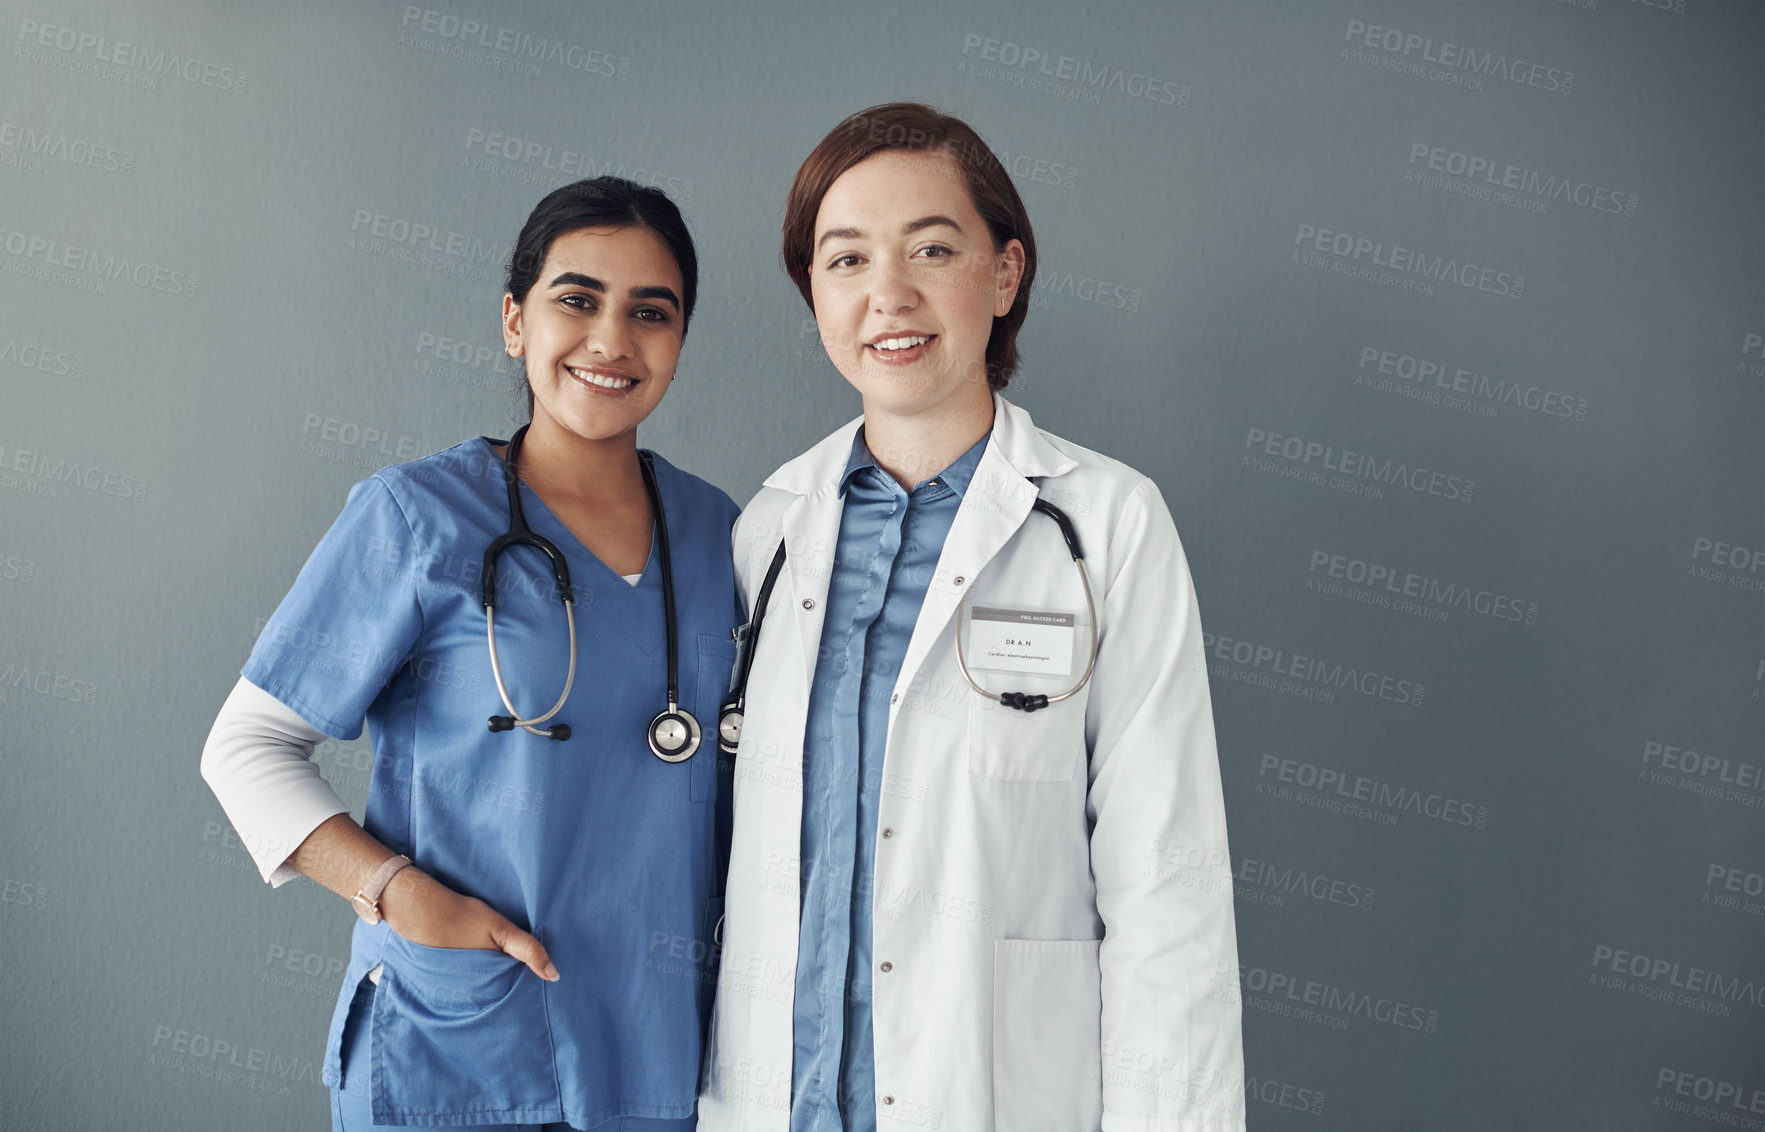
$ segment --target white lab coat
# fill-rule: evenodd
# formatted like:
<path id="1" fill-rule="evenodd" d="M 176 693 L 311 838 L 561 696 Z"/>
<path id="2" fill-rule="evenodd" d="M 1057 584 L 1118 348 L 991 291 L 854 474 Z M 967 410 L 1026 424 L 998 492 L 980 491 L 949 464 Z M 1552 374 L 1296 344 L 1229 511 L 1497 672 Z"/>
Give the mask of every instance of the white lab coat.
<path id="1" fill-rule="evenodd" d="M 1026 412 L 995 395 L 995 428 L 944 545 L 891 697 L 872 891 L 874 915 L 874 1045 L 879 1126 L 975 1132 L 1195 1132 L 1244 1128 L 1242 1046 L 1229 854 L 1197 603 L 1177 533 L 1156 485 L 1123 464 L 1036 429 Z M 782 536 L 789 551 L 758 642 L 735 774 L 733 839 L 718 993 L 703 1070 L 701 1132 L 786 1132 L 789 1116 L 800 889 L 803 735 L 843 504 L 836 492 L 859 422 L 855 420 L 771 475 L 733 531 L 738 583 L 751 604 Z M 985 701 L 961 677 L 955 647 L 959 604 L 1083 612 L 1084 592 L 1055 522 L 1030 510 L 1038 490 L 1072 517 L 1097 601 L 1101 650 L 1091 682 L 1078 696 L 1028 715 Z M 976 673 L 985 688 L 1053 693 L 1072 679 Z"/>

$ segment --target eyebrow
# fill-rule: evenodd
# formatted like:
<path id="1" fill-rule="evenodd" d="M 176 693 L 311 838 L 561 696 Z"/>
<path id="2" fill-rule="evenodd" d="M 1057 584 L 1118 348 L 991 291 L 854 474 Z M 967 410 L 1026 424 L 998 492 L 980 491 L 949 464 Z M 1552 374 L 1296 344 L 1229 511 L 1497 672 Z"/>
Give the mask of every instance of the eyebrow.
<path id="1" fill-rule="evenodd" d="M 960 235 L 963 230 L 954 220 L 942 215 L 931 215 L 906 223 L 902 229 L 902 234 L 909 234 L 930 227 L 942 225 L 953 229 Z M 831 239 L 855 239 L 864 237 L 864 233 L 857 228 L 846 227 L 830 229 L 824 232 L 817 242 L 817 251 Z"/>
<path id="2" fill-rule="evenodd" d="M 604 294 L 608 289 L 603 282 L 593 277 L 577 272 L 563 272 L 550 282 L 551 287 L 574 285 Z M 654 299 L 665 300 L 673 304 L 678 312 L 682 308 L 679 298 L 671 288 L 664 286 L 640 286 L 631 288 L 628 292 L 629 297 L 636 299 Z"/>

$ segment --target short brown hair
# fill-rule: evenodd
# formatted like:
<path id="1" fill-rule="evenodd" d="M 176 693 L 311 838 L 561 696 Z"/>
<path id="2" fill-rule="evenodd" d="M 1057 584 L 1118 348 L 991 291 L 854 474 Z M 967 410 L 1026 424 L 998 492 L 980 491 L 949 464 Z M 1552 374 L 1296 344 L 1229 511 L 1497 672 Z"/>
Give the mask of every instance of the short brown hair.
<path id="1" fill-rule="evenodd" d="M 955 158 L 976 209 L 988 227 L 995 251 L 1016 238 L 1024 247 L 1025 263 L 1014 301 L 1006 314 L 995 318 L 986 350 L 987 379 L 991 389 L 1004 389 L 1020 362 L 1015 339 L 1026 317 L 1037 264 L 1036 246 L 1027 212 L 1003 164 L 968 124 L 922 103 L 898 102 L 871 107 L 851 115 L 825 136 L 801 166 L 789 191 L 783 225 L 782 253 L 785 270 L 813 310 L 810 281 L 815 219 L 826 192 L 837 178 L 853 166 L 879 152 L 895 149 L 932 153 L 944 150 Z"/>

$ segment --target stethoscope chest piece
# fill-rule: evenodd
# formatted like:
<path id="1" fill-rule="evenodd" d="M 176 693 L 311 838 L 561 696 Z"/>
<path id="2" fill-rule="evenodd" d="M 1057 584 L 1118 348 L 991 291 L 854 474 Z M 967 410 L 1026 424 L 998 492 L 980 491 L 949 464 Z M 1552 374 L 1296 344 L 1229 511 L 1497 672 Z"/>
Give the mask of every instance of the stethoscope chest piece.
<path id="1" fill-rule="evenodd" d="M 719 720 L 719 745 L 724 752 L 732 755 L 737 753 L 745 717 L 744 712 L 738 707 L 731 706 L 724 709 Z"/>
<path id="2" fill-rule="evenodd" d="M 662 761 L 673 763 L 685 761 L 693 756 L 702 741 L 701 727 L 690 712 L 681 711 L 672 707 L 660 713 L 651 721 L 647 733 L 650 749 Z"/>

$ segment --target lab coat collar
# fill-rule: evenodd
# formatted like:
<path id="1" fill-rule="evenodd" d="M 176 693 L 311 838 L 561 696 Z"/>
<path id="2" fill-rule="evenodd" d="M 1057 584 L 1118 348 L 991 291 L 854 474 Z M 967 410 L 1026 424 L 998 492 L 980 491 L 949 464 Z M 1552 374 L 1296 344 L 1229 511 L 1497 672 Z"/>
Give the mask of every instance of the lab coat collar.
<path id="1" fill-rule="evenodd" d="M 995 391 L 992 441 L 982 461 L 1001 458 L 1023 479 L 1061 475 L 1075 467 L 1077 462 L 1059 451 L 1036 428 L 1029 414 Z M 806 496 L 822 492 L 837 493 L 853 455 L 855 438 L 864 418 L 855 418 L 804 453 L 781 466 L 766 480 L 764 485 Z"/>

